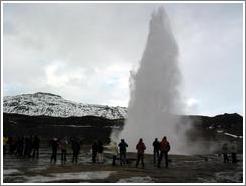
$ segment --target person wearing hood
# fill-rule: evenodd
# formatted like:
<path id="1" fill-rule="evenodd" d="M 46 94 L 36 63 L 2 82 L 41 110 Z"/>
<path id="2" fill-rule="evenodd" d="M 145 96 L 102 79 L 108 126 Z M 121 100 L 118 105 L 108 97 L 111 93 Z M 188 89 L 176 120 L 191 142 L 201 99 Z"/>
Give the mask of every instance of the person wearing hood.
<path id="1" fill-rule="evenodd" d="M 144 168 L 144 152 L 146 148 L 145 143 L 144 145 L 143 140 L 141 137 L 140 139 L 137 145 L 136 144 L 137 154 L 137 159 L 136 166 L 137 168 L 140 161 L 141 160 L 142 167 Z"/>
<path id="2" fill-rule="evenodd" d="M 126 164 L 126 160 L 127 162 L 126 157 L 126 149 L 128 146 L 128 145 L 123 138 L 122 140 L 121 138 L 121 141 L 118 145 L 120 153 L 120 164 L 122 167 L 122 164 Z"/>
<path id="3" fill-rule="evenodd" d="M 167 140 L 166 136 L 165 135 L 160 143 L 160 152 L 161 150 L 160 156 L 158 160 L 158 168 L 160 168 L 160 167 L 161 162 L 164 154 L 165 157 L 165 167 L 168 168 L 168 153 L 170 150 L 170 145 L 168 141 Z"/>

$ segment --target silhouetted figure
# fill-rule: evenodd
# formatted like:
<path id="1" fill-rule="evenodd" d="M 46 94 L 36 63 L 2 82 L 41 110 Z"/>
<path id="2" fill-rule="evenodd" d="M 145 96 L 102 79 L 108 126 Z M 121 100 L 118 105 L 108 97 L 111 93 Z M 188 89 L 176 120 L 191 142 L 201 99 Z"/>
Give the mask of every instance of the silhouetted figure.
<path id="1" fill-rule="evenodd" d="M 26 137 L 24 141 L 24 157 L 26 157 L 30 158 L 31 157 L 32 147 L 32 136 L 30 137 Z"/>
<path id="2" fill-rule="evenodd" d="M 141 160 L 142 167 L 144 168 L 144 152 L 146 148 L 145 143 L 144 145 L 143 141 L 141 137 L 140 139 L 137 145 L 136 144 L 137 154 L 137 159 L 136 166 L 137 168 L 140 160 Z"/>
<path id="3" fill-rule="evenodd" d="M 229 162 L 228 153 L 228 144 L 226 143 L 224 143 L 222 147 L 222 151 L 223 155 L 224 163 L 228 163 Z"/>
<path id="4" fill-rule="evenodd" d="M 18 137 L 17 141 L 16 142 L 16 151 L 17 149 L 16 154 L 18 158 L 19 158 L 23 156 L 24 144 L 24 137 Z"/>
<path id="5" fill-rule="evenodd" d="M 238 149 L 236 141 L 231 141 L 230 149 L 231 153 L 232 163 L 237 163 L 238 159 L 237 161 L 237 153 Z"/>
<path id="6" fill-rule="evenodd" d="M 36 135 L 33 140 L 32 146 L 33 148 L 32 158 L 39 158 L 39 154 L 40 140 L 38 136 Z"/>
<path id="7" fill-rule="evenodd" d="M 161 153 L 160 151 L 160 156 L 158 160 L 158 166 L 160 169 L 160 167 L 161 162 L 164 154 L 165 157 L 165 167 L 168 168 L 168 153 L 170 150 L 170 145 L 168 141 L 167 140 L 166 136 L 165 136 L 160 143 L 160 149 Z"/>
<path id="8" fill-rule="evenodd" d="M 119 146 L 120 154 L 120 165 L 125 164 L 126 164 L 126 149 L 128 146 L 128 144 L 123 140 L 125 139 L 121 139 L 121 141 L 118 146 Z"/>
<path id="9" fill-rule="evenodd" d="M 51 164 L 53 162 L 56 163 L 57 157 L 57 150 L 59 145 L 58 140 L 57 138 L 53 138 L 50 142 L 51 150 L 52 148 L 52 153 L 50 161 Z"/>
<path id="10" fill-rule="evenodd" d="M 97 152 L 98 159 L 98 163 L 103 163 L 103 153 L 104 149 L 103 144 L 99 139 L 98 143 Z"/>
<path id="11" fill-rule="evenodd" d="M 60 142 L 61 156 L 61 163 L 65 163 L 67 159 L 66 160 L 67 150 L 68 142 L 66 138 L 63 138 Z"/>
<path id="12" fill-rule="evenodd" d="M 96 163 L 97 151 L 97 142 L 95 141 L 92 146 L 92 162 L 95 163 Z"/>
<path id="13" fill-rule="evenodd" d="M 159 143 L 158 138 L 155 138 L 155 140 L 152 145 L 153 145 L 153 162 L 155 165 L 156 161 L 158 161 L 159 157 L 160 145 L 160 141 Z"/>
<path id="14" fill-rule="evenodd" d="M 76 138 L 72 138 L 71 142 L 72 144 L 73 157 L 72 158 L 72 163 L 77 163 L 78 159 L 78 157 L 80 150 L 80 144 L 78 139 Z"/>
<path id="15" fill-rule="evenodd" d="M 9 150 L 8 150 L 10 155 L 11 155 L 15 152 L 16 148 L 16 141 L 14 137 L 10 136 L 7 143 L 8 144 Z"/>

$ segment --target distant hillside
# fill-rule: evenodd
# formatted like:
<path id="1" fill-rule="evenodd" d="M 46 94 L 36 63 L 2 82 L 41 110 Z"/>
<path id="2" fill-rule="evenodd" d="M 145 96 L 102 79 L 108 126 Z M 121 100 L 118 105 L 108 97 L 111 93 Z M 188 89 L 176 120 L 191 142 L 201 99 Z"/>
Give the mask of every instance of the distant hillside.
<path id="1" fill-rule="evenodd" d="M 17 136 L 34 135 L 38 135 L 44 138 L 48 138 L 56 136 L 56 137 L 73 136 L 77 136 L 84 139 L 87 142 L 91 142 L 96 139 L 100 139 L 106 142 L 109 142 L 109 139 L 112 129 L 118 128 L 119 130 L 123 126 L 124 120 L 120 119 L 111 120 L 106 118 L 93 116 L 73 117 L 61 118 L 63 117 L 39 116 L 32 116 L 16 114 L 12 114 L 4 113 L 3 116 L 3 132 L 5 136 Z"/>
<path id="2" fill-rule="evenodd" d="M 48 93 L 39 92 L 32 94 L 25 94 L 14 96 L 5 96 L 3 99 L 3 113 L 11 113 L 28 115 L 33 116 L 38 116 L 42 115 L 56 117 L 67 117 L 76 116 L 78 117 L 91 115 L 111 119 L 118 119 L 125 118 L 127 114 L 127 108 L 123 107 L 110 107 L 106 105 L 98 105 L 86 104 L 78 103 L 63 99 L 61 96 Z"/>

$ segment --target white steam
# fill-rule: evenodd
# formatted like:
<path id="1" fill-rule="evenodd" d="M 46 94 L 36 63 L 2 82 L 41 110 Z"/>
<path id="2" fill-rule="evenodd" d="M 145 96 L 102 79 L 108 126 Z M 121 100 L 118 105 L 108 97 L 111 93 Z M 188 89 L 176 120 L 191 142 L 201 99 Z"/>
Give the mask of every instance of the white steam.
<path id="1" fill-rule="evenodd" d="M 171 153 L 182 154 L 187 154 L 186 139 L 185 134 L 189 125 L 180 122 L 179 116 L 182 112 L 183 107 L 180 98 L 178 89 L 180 84 L 181 77 L 178 65 L 178 47 L 171 29 L 169 20 L 164 8 L 159 8 L 158 11 L 153 13 L 149 27 L 149 33 L 146 46 L 138 71 L 135 73 L 131 73 L 130 84 L 131 93 L 128 108 L 128 117 L 124 128 L 119 137 L 124 139 L 128 142 L 130 151 L 134 151 L 139 138 L 143 138 L 148 152 L 152 152 L 152 142 L 157 137 L 160 141 L 164 135 L 166 136 L 171 144 Z"/>

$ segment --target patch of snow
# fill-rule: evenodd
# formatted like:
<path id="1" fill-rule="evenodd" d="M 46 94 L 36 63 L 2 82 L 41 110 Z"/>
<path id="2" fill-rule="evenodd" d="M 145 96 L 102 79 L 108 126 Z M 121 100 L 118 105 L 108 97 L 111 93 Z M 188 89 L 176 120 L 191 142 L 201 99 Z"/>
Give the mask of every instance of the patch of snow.
<path id="1" fill-rule="evenodd" d="M 154 183 L 153 179 L 151 177 L 147 176 L 145 177 L 133 177 L 120 179 L 116 182 L 119 183 Z"/>
<path id="2" fill-rule="evenodd" d="M 108 178 L 114 171 L 96 171 L 92 172 L 83 172 L 65 173 L 59 173 L 51 174 L 47 176 L 41 176 L 41 175 L 30 177 L 24 177 L 26 178 L 28 183 L 39 183 L 50 182 L 54 182 L 64 180 L 89 180 L 104 179 Z"/>
<path id="3" fill-rule="evenodd" d="M 7 175 L 20 173 L 20 171 L 16 169 L 4 169 L 3 172 L 4 175 Z"/>
<path id="4" fill-rule="evenodd" d="M 233 134 L 227 133 L 223 133 L 226 135 L 236 138 L 242 138 L 242 136 L 238 136 Z"/>

